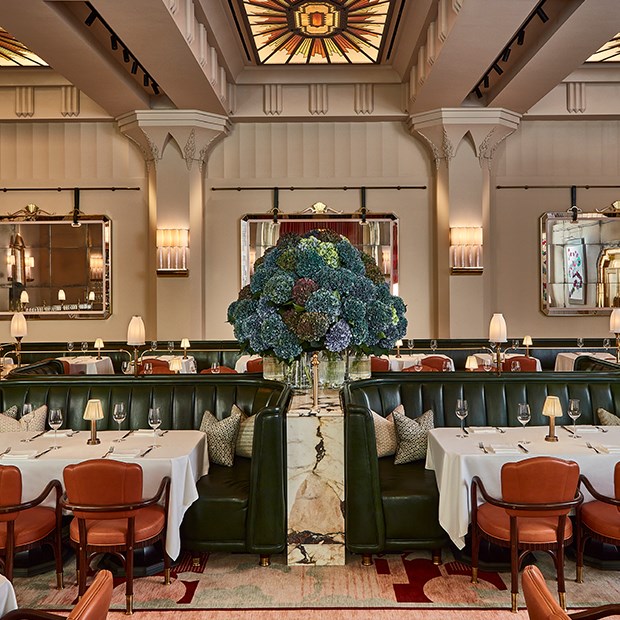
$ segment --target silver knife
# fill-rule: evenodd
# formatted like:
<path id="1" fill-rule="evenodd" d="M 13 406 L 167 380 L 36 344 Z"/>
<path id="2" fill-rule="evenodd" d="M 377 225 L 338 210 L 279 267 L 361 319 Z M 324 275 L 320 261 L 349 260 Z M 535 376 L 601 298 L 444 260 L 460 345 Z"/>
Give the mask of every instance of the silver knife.
<path id="1" fill-rule="evenodd" d="M 574 434 L 573 429 L 565 426 L 563 424 L 562 428 L 571 434 Z"/>
<path id="2" fill-rule="evenodd" d="M 152 446 L 146 449 L 146 450 L 139 454 L 139 458 L 141 458 L 148 454 L 148 453 L 154 449 L 154 446 Z"/>
<path id="3" fill-rule="evenodd" d="M 24 439 L 20 441 L 22 442 L 30 442 L 39 437 L 43 435 L 48 431 L 45 430 L 43 431 L 38 433 L 27 439 Z"/>
<path id="4" fill-rule="evenodd" d="M 529 450 L 526 448 L 520 443 L 518 443 L 517 446 L 525 453 L 529 453 Z"/>
<path id="5" fill-rule="evenodd" d="M 468 436 L 469 432 L 466 427 L 463 427 L 463 431 L 466 436 L 467 434 Z"/>
<path id="6" fill-rule="evenodd" d="M 51 447 L 33 456 L 34 459 L 36 459 L 40 457 L 53 450 L 55 448 Z"/>
<path id="7" fill-rule="evenodd" d="M 124 439 L 128 437 L 134 433 L 134 430 L 130 430 L 121 437 L 121 439 Z"/>

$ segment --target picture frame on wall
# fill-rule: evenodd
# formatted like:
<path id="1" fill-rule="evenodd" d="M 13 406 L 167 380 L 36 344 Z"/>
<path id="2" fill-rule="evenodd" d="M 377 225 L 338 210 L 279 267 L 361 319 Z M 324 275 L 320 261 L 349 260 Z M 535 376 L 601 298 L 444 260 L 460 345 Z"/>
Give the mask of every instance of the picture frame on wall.
<path id="1" fill-rule="evenodd" d="M 573 241 L 564 247 L 565 262 L 566 284 L 567 290 L 566 297 L 570 305 L 586 305 L 587 283 L 586 258 L 585 245 L 584 238 Z"/>

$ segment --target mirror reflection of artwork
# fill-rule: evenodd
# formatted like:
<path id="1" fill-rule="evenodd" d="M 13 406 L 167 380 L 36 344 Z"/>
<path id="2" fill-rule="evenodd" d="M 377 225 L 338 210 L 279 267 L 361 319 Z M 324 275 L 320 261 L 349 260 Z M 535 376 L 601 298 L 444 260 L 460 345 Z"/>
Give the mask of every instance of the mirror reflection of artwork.
<path id="1" fill-rule="evenodd" d="M 586 300 L 586 283 L 585 253 L 584 242 L 565 246 L 565 256 L 567 283 L 568 290 L 567 295 L 569 304 L 585 304 Z"/>

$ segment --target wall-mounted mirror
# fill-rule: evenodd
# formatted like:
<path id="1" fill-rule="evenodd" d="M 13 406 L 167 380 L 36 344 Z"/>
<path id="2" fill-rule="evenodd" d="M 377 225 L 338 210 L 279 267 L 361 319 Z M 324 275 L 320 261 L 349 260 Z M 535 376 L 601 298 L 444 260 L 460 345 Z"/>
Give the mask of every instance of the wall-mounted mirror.
<path id="1" fill-rule="evenodd" d="M 37 216 L 36 221 L 17 221 L 11 217 L 0 218 L 0 317 L 10 318 L 13 312 L 20 310 L 30 318 L 106 318 L 111 313 L 110 286 L 110 220 L 104 216 L 80 216 L 78 226 L 61 216 Z"/>
<path id="2" fill-rule="evenodd" d="M 570 212 L 545 213 L 540 219 L 541 265 L 541 310 L 548 315 L 594 315 L 608 313 L 613 306 L 620 305 L 620 218 L 600 213 L 580 213 L 575 220 Z"/>
<path id="3" fill-rule="evenodd" d="M 393 214 L 367 214 L 363 223 L 359 213 L 350 214 L 301 213 L 278 215 L 277 222 L 273 222 L 273 214 L 248 214 L 243 217 L 241 223 L 241 286 L 249 283 L 255 261 L 262 256 L 268 248 L 274 246 L 282 235 L 293 232 L 300 234 L 319 228 L 330 229 L 348 238 L 354 246 L 373 257 L 382 271 L 393 294 L 398 294 L 398 218 Z"/>

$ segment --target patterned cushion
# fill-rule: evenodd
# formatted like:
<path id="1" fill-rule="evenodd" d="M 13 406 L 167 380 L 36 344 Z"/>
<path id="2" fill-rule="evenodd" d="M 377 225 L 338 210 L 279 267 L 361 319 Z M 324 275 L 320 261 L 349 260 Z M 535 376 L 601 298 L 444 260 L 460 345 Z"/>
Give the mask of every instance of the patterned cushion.
<path id="1" fill-rule="evenodd" d="M 377 454 L 378 458 L 394 455 L 397 449 L 397 440 L 396 431 L 393 414 L 397 412 L 404 414 L 404 407 L 400 404 L 394 411 L 384 418 L 384 417 L 371 410 L 374 425 Z"/>
<path id="2" fill-rule="evenodd" d="M 251 458 L 253 445 L 254 428 L 256 417 L 256 415 L 248 416 L 235 405 L 233 405 L 232 411 L 238 410 L 241 414 L 241 419 L 238 437 L 237 436 L 235 455 Z"/>
<path id="3" fill-rule="evenodd" d="M 398 445 L 394 462 L 396 465 L 408 463 L 420 459 L 425 458 L 427 449 L 427 438 L 428 432 L 434 428 L 434 418 L 432 410 L 428 410 L 418 418 L 412 419 L 408 418 L 404 413 L 394 411 L 393 415 L 395 423 Z"/>
<path id="4" fill-rule="evenodd" d="M 18 410 L 17 406 L 10 407 L 7 411 L 0 413 L 0 432 L 9 432 L 32 431 L 38 432 L 45 430 L 45 426 L 47 417 L 47 406 L 43 405 L 37 409 L 18 420 L 16 418 Z"/>
<path id="5" fill-rule="evenodd" d="M 597 413 L 600 423 L 604 425 L 611 426 L 620 426 L 620 417 L 613 414 L 602 408 L 598 408 Z"/>
<path id="6" fill-rule="evenodd" d="M 236 440 L 239 430 L 241 419 L 241 412 L 235 405 L 229 416 L 219 421 L 209 410 L 204 412 L 200 428 L 207 436 L 208 451 L 210 462 L 232 468 L 234 461 Z"/>

